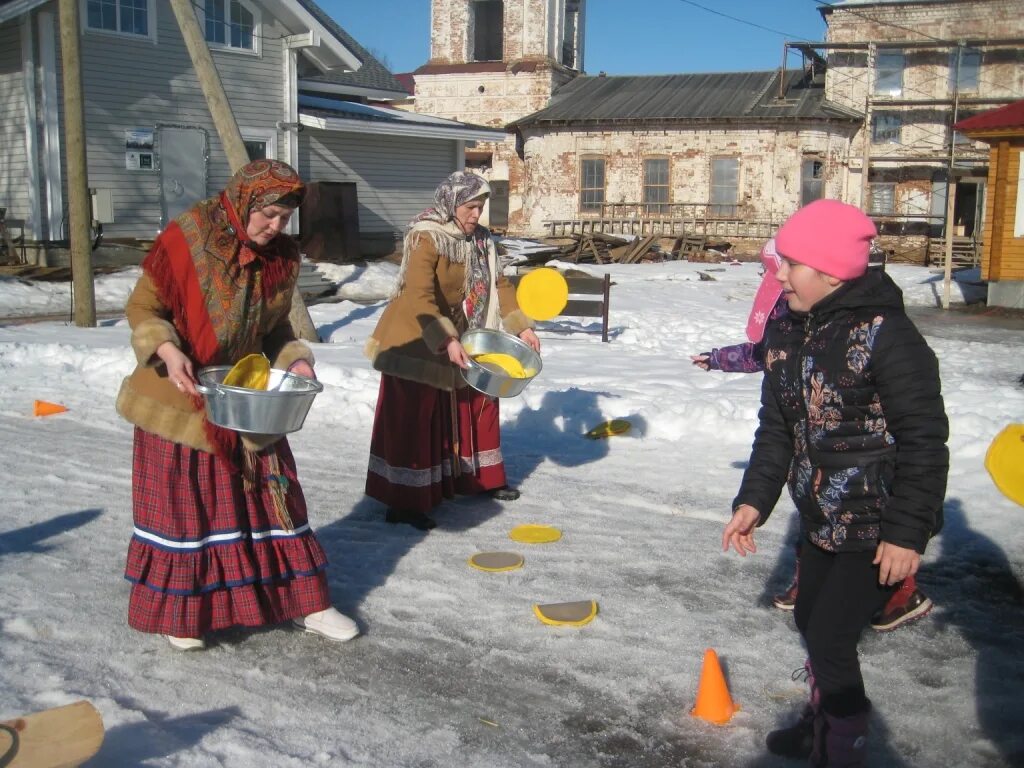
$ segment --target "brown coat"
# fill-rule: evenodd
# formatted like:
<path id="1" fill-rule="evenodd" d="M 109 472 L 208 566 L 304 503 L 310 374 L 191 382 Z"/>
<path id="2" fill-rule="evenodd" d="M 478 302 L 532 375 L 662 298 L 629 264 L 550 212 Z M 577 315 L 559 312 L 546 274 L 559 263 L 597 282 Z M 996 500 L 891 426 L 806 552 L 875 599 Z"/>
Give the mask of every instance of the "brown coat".
<path id="1" fill-rule="evenodd" d="M 410 253 L 404 268 L 404 287 L 386 308 L 365 347 L 365 353 L 377 371 L 450 391 L 465 384 L 456 374 L 457 368 L 448 358 L 445 347 L 450 337 L 459 337 L 468 327 L 462 305 L 465 295 L 466 268 L 464 263 L 456 263 L 441 255 L 429 237 L 422 237 Z M 496 293 L 502 325 L 507 332 L 517 335 L 534 324 L 519 308 L 513 285 L 504 276 L 496 274 Z M 491 264 L 492 273 L 497 267 Z"/>
<path id="2" fill-rule="evenodd" d="M 146 431 L 180 444 L 211 453 L 215 451 L 206 436 L 204 428 L 204 412 L 196 409 L 190 396 L 179 391 L 168 379 L 165 365 L 155 353 L 160 344 L 169 341 L 180 348 L 182 344 L 178 331 L 172 323 L 170 310 L 161 303 L 151 278 L 143 273 L 127 302 L 126 315 L 132 330 L 131 343 L 139 363 L 134 372 L 123 381 L 116 403 L 117 412 L 125 419 Z M 264 352 L 275 368 L 285 368 L 300 359 L 313 363 L 313 355 L 308 346 L 296 340 L 288 320 L 291 304 L 292 288 L 288 287 L 268 302 L 264 310 L 256 344 L 243 354 Z"/>

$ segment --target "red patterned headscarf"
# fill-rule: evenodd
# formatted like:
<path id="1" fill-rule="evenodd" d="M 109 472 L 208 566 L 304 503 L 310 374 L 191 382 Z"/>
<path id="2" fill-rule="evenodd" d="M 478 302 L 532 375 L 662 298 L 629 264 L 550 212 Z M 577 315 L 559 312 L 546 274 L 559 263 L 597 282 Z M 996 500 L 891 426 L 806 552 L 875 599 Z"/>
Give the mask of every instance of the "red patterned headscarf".
<path id="1" fill-rule="evenodd" d="M 248 240 L 246 230 L 251 212 L 272 205 L 299 206 L 306 188 L 294 169 L 278 160 L 256 160 L 236 172 L 219 196 L 201 201 L 182 214 L 160 234 L 141 266 L 154 282 L 161 301 L 171 312 L 173 323 L 181 336 L 184 350 L 199 367 L 210 365 L 230 365 L 255 348 L 265 301 L 284 291 L 292 292 L 299 270 L 298 246 L 284 233 L 262 247 Z M 225 455 L 234 442 L 234 433 L 210 428 L 207 432 Z M 203 410 L 202 398 L 195 398 L 197 410 Z"/>

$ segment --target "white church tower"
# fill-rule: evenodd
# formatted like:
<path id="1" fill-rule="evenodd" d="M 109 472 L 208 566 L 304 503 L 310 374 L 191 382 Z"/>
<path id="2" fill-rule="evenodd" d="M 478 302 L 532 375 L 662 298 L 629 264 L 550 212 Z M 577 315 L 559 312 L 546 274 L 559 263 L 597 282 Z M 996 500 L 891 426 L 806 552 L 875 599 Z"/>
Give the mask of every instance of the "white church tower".
<path id="1" fill-rule="evenodd" d="M 583 71 L 585 0 L 432 0 L 430 61 L 415 71 L 415 112 L 496 128 L 546 107 L 553 91 Z M 488 178 L 495 192 L 489 212 L 489 225 L 502 229 L 517 218 L 517 176 L 521 175 L 522 164 L 515 152 L 514 138 L 510 136 L 505 142 L 478 145 L 466 150 L 466 167 Z"/>

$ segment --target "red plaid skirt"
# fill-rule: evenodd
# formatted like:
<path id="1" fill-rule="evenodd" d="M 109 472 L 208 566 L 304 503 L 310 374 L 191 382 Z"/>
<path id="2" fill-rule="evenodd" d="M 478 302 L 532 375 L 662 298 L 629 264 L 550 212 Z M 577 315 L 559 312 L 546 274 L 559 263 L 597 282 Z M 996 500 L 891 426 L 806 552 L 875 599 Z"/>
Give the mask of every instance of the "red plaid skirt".
<path id="1" fill-rule="evenodd" d="M 255 626 L 277 623 L 316 612 L 331 606 L 325 573 L 327 558 L 308 524 L 304 497 L 296 475 L 294 459 L 285 438 L 258 455 L 257 467 L 261 478 L 269 474 L 269 456 L 276 451 L 281 471 L 287 478 L 287 507 L 295 530 L 287 531 L 278 523 L 266 483 L 247 493 L 241 476 L 215 455 L 183 446 L 135 428 L 133 463 L 133 506 L 134 532 L 129 547 L 125 576 L 132 584 L 127 623 L 136 630 L 182 637 L 200 637 L 210 631 L 238 625 Z"/>
<path id="2" fill-rule="evenodd" d="M 381 380 L 372 433 L 365 493 L 393 508 L 426 513 L 454 494 L 474 494 L 505 486 L 506 478 L 500 442 L 498 401 L 468 387 L 456 391 L 454 395 L 456 416 L 453 420 L 453 394 L 424 384 L 383 374 Z M 455 459 L 459 465 L 453 473 Z"/>

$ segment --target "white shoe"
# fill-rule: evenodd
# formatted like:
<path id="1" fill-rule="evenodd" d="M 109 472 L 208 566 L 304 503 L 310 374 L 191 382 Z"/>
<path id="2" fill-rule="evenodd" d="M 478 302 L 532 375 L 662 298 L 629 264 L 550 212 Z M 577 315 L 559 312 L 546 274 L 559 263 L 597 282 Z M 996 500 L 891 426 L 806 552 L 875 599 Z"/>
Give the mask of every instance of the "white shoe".
<path id="1" fill-rule="evenodd" d="M 191 651 L 204 650 L 206 647 L 205 641 L 201 638 L 195 638 L 177 637 L 169 635 L 163 635 L 173 648 L 180 651 Z"/>
<path id="2" fill-rule="evenodd" d="M 344 642 L 352 639 L 359 634 L 359 628 L 355 622 L 332 607 L 294 620 L 294 625 L 308 632 L 320 635 L 328 639 L 339 642 Z"/>

